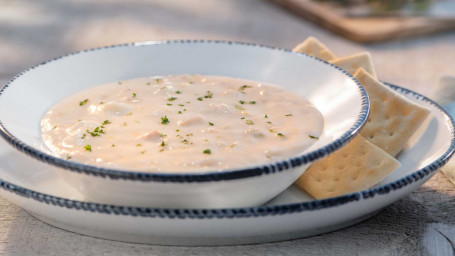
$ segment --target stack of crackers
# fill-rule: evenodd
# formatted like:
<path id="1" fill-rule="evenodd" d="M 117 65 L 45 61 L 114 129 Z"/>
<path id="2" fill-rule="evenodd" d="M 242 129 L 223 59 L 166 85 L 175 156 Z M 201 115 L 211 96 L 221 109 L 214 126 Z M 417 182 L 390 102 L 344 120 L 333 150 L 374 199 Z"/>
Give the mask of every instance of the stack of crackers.
<path id="1" fill-rule="evenodd" d="M 368 52 L 359 53 L 345 57 L 339 58 L 324 45 L 313 37 L 309 38 L 294 48 L 295 52 L 304 53 L 322 59 L 340 67 L 354 75 L 367 91 L 370 101 L 370 114 L 367 122 L 360 134 L 344 147 L 324 158 L 313 163 L 299 179 L 296 184 L 317 199 L 329 198 L 370 188 L 375 185 L 399 167 L 400 163 L 395 158 L 405 145 L 409 138 L 413 135 L 429 114 L 429 110 L 412 102 L 383 84 L 377 78 L 371 56 Z"/>

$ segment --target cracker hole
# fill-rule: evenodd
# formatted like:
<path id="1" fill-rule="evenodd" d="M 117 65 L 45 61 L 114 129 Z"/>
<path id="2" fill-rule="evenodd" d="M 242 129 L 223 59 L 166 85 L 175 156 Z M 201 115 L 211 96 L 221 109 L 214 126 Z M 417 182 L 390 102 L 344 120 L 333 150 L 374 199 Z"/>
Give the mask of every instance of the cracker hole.
<path id="1" fill-rule="evenodd" d="M 374 135 L 370 135 L 369 138 L 372 139 L 374 138 Z"/>
<path id="2" fill-rule="evenodd" d="M 393 136 L 394 134 L 394 132 L 389 132 L 389 136 Z"/>
<path id="3" fill-rule="evenodd" d="M 321 182 L 323 180 L 319 178 L 315 180 L 318 182 Z"/>
<path id="4" fill-rule="evenodd" d="M 356 177 L 352 177 L 352 180 L 357 180 L 358 176 L 354 176 Z"/>
<path id="5" fill-rule="evenodd" d="M 362 155 L 366 155 L 367 153 L 367 151 L 362 151 Z"/>
<path id="6" fill-rule="evenodd" d="M 339 181 L 341 179 L 339 177 L 335 177 L 334 181 Z"/>
<path id="7" fill-rule="evenodd" d="M 383 98 L 382 101 L 385 102 L 387 101 L 387 98 Z"/>

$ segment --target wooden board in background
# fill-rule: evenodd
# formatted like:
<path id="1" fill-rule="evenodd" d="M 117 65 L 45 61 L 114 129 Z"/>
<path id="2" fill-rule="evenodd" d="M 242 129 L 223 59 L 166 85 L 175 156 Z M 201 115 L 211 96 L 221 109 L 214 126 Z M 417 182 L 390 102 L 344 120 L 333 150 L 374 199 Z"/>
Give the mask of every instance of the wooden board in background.
<path id="1" fill-rule="evenodd" d="M 325 4 L 317 3 L 311 0 L 269 0 L 325 28 L 341 35 L 351 40 L 363 43 L 371 43 L 408 37 L 417 36 L 455 29 L 455 19 L 440 19 L 424 17 L 384 17 L 350 18 L 344 17 L 331 6 Z"/>

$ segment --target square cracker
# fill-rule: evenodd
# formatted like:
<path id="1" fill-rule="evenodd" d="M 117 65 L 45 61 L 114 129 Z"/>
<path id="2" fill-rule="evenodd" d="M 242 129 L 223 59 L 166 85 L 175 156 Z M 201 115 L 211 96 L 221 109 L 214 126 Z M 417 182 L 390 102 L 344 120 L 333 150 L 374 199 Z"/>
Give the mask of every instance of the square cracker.
<path id="1" fill-rule="evenodd" d="M 397 160 L 378 147 L 369 142 L 360 135 L 358 135 L 346 146 L 322 159 L 315 162 L 310 166 L 298 180 L 296 184 L 317 199 L 333 197 L 355 192 L 372 187 L 398 168 L 400 164 Z"/>
<path id="2" fill-rule="evenodd" d="M 363 68 L 369 73 L 376 77 L 376 74 L 373 63 L 372 58 L 369 52 L 362 52 L 356 54 L 350 55 L 345 57 L 332 60 L 329 62 L 331 63 L 342 68 L 351 74 L 354 74 L 359 68 Z"/>
<path id="3" fill-rule="evenodd" d="M 429 114 L 429 110 L 416 104 L 395 92 L 380 82 L 363 69 L 359 69 L 354 75 L 366 89 L 369 96 L 371 105 L 369 117 L 367 123 L 361 132 L 362 136 L 394 157 L 401 151 L 408 139 L 412 136 Z"/>
<path id="4" fill-rule="evenodd" d="M 314 57 L 329 61 L 333 59 L 336 59 L 336 56 L 323 44 L 315 38 L 310 36 L 303 42 L 296 46 L 293 50 L 295 52 L 304 53 Z"/>

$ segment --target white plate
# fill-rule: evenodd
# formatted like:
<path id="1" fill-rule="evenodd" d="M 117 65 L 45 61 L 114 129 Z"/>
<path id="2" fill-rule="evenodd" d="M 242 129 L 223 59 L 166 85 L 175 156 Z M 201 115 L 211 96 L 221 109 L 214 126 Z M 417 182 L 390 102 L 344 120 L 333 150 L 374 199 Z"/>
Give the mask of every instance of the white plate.
<path id="1" fill-rule="evenodd" d="M 291 187 L 264 207 L 221 209 L 168 209 L 116 206 L 84 202 L 84 198 L 76 191 L 71 189 L 54 174 L 41 167 L 46 164 L 36 160 L 33 166 L 27 165 L 27 161 L 20 161 L 27 156 L 20 154 L 2 141 L 0 145 L 0 175 L 2 179 L 0 193 L 3 197 L 25 209 L 38 218 L 52 225 L 78 233 L 102 238 L 129 242 L 174 245 L 211 245 L 246 244 L 285 240 L 313 235 L 342 228 L 368 218 L 386 206 L 418 188 L 449 160 L 455 150 L 454 129 L 454 121 L 439 105 L 420 95 L 401 87 L 391 87 L 415 102 L 430 109 L 431 115 L 415 137 L 411 141 L 406 149 L 399 157 L 402 166 L 395 172 L 374 188 L 356 193 L 324 200 L 313 200 L 295 187 Z"/>

